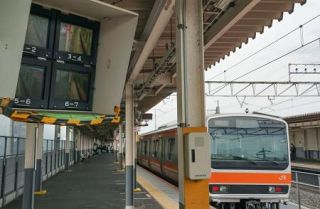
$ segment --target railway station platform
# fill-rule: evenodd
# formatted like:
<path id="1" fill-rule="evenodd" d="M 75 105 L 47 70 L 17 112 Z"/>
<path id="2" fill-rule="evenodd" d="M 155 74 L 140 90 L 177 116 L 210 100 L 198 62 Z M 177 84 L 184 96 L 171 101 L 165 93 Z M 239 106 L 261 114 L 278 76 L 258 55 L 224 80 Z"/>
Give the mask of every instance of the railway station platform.
<path id="1" fill-rule="evenodd" d="M 97 155 L 87 159 L 83 162 L 77 164 L 71 167 L 71 171 L 63 171 L 46 181 L 43 186 L 48 192 L 45 196 L 35 196 L 35 209 L 40 209 L 44 208 L 49 209 L 63 208 L 74 209 L 104 209 L 108 208 L 117 209 L 123 209 L 125 206 L 125 172 L 119 169 L 119 164 L 115 162 L 115 155 L 111 153 L 104 153 L 106 154 Z M 137 180 L 142 191 L 134 193 L 134 203 L 135 209 L 179 209 L 179 192 L 177 187 L 147 170 L 137 165 Z M 20 209 L 22 204 L 22 196 L 4 207 L 4 209 Z M 288 205 L 281 205 L 279 209 L 298 209 L 298 206 L 290 202 Z M 309 208 L 301 207 L 305 209 Z"/>
<path id="2" fill-rule="evenodd" d="M 119 170 L 119 164 L 115 162 L 115 155 L 111 153 L 104 153 L 106 154 L 97 155 L 71 167 L 71 171 L 63 171 L 61 172 L 44 183 L 43 188 L 47 190 L 47 194 L 43 196 L 35 196 L 34 207 L 36 209 L 59 209 L 104 209 L 108 208 L 117 209 L 123 209 L 125 206 L 125 172 Z M 150 208 L 155 209 L 159 209 L 163 208 L 151 197 L 151 195 L 142 188 L 142 192 L 135 192 L 134 197 L 134 204 L 136 209 L 146 209 Z M 22 196 L 4 207 L 6 209 L 21 209 L 22 203 Z"/>
<path id="3" fill-rule="evenodd" d="M 319 173 L 320 175 L 320 162 L 318 161 L 311 161 L 297 160 L 299 161 L 292 162 L 292 169 L 295 170 L 305 171 Z"/>
<path id="4" fill-rule="evenodd" d="M 179 207 L 179 192 L 178 187 L 172 184 L 161 178 L 149 171 L 139 166 L 137 166 L 137 172 L 138 180 L 139 184 L 145 188 L 147 192 L 149 192 L 152 197 L 160 204 L 162 208 L 167 209 L 178 209 Z M 282 204 L 280 205 L 280 209 L 299 209 L 298 205 L 292 202 L 290 202 L 286 205 Z M 303 206 L 300 208 L 305 209 L 310 209 L 312 208 L 305 207 Z M 210 209 L 215 209 L 217 208 L 212 207 L 212 205 Z M 150 208 L 145 208 L 148 209 Z"/>

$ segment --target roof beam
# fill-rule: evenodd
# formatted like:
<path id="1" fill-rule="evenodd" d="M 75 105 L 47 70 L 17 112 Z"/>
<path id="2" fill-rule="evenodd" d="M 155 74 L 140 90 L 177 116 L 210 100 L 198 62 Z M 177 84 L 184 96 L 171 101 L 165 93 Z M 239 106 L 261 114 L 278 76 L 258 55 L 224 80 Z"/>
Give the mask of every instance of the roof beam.
<path id="1" fill-rule="evenodd" d="M 204 47 L 205 51 L 208 48 L 215 42 L 220 38 L 237 22 L 243 17 L 262 0 L 243 0 L 241 1 L 237 1 L 237 3 L 234 7 L 227 10 L 225 14 L 221 17 L 221 19 L 212 26 L 204 35 Z"/>
<path id="2" fill-rule="evenodd" d="M 169 1 L 164 0 L 160 1 L 155 1 L 155 4 L 149 18 L 148 22 L 144 31 L 141 38 L 147 39 L 143 48 L 135 52 L 134 56 L 131 61 L 129 67 L 129 76 L 128 81 L 133 82 L 139 73 L 142 69 L 144 64 L 148 58 L 149 54 L 151 53 L 153 49 L 156 45 L 162 33 L 168 24 L 173 14 L 174 10 L 174 1 Z"/>
<path id="3" fill-rule="evenodd" d="M 110 2 L 110 0 L 102 0 L 102 1 L 119 7 L 127 9 L 127 10 L 136 11 L 150 10 L 152 7 L 153 1 L 146 0 L 122 1 L 114 1 Z"/>

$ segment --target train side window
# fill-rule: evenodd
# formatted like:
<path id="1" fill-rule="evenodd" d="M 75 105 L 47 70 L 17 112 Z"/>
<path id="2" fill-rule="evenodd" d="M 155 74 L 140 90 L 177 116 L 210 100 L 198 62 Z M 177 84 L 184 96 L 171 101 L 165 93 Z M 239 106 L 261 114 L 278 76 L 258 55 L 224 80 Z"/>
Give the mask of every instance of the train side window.
<path id="1" fill-rule="evenodd" d="M 144 145 L 143 143 L 144 147 L 144 155 L 147 155 L 147 152 L 148 148 L 147 150 L 148 145 L 147 141 L 144 141 Z"/>
<path id="2" fill-rule="evenodd" d="M 168 160 L 172 161 L 173 160 L 174 152 L 175 142 L 175 138 L 169 138 L 168 141 Z"/>
<path id="3" fill-rule="evenodd" d="M 155 153 L 156 142 L 154 139 L 152 142 L 152 157 L 155 157 L 156 151 Z"/>
<path id="4" fill-rule="evenodd" d="M 159 150 L 159 146 L 160 142 L 159 144 L 160 141 L 158 140 L 152 141 L 154 142 L 153 146 L 154 144 L 153 149 L 153 157 L 156 158 L 158 157 Z"/>

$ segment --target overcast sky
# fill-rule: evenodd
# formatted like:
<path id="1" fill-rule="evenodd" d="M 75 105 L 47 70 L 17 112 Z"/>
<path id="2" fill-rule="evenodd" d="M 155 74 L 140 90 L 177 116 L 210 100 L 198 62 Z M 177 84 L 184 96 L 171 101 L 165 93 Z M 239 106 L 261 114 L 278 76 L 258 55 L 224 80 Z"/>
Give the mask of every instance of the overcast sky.
<path id="1" fill-rule="evenodd" d="M 292 14 L 285 14 L 282 21 L 274 21 L 271 28 L 265 28 L 264 34 L 257 34 L 255 39 L 250 39 L 248 44 L 243 44 L 242 47 L 206 71 L 205 76 L 206 80 L 224 81 L 225 80 L 230 81 L 280 56 L 301 46 L 301 40 L 305 43 L 320 37 L 320 16 L 303 27 L 303 40 L 301 36 L 300 30 L 298 30 L 271 46 L 247 60 L 237 65 L 226 72 L 221 74 L 232 66 L 260 49 L 320 14 L 320 0 L 308 0 L 306 4 L 302 6 L 297 4 Z M 235 97 L 206 97 L 206 103 L 207 115 L 213 114 L 218 100 L 220 105 L 221 113 L 235 113 L 243 112 L 247 108 L 251 111 L 257 111 L 282 116 L 287 116 L 307 113 L 320 111 L 320 97 L 304 98 L 306 97 L 282 98 L 276 98 L 271 101 L 266 98 L 245 98 L 242 108 Z M 242 78 L 236 81 L 288 81 L 288 63 L 294 63 L 313 64 L 320 63 L 320 41 L 317 41 L 292 53 Z M 148 112 L 156 114 L 156 124 L 154 119 L 149 122 L 149 126 L 141 129 L 142 132 L 150 131 L 162 125 L 169 124 L 175 124 L 177 116 L 176 107 L 176 96 L 174 94 L 163 101 Z M 320 75 L 295 75 L 290 78 L 295 81 L 320 81 Z M 222 86 L 220 85 L 210 87 L 213 89 Z M 317 66 L 317 71 L 320 72 L 320 66 Z M 304 69 L 304 67 L 299 67 L 299 69 Z"/>

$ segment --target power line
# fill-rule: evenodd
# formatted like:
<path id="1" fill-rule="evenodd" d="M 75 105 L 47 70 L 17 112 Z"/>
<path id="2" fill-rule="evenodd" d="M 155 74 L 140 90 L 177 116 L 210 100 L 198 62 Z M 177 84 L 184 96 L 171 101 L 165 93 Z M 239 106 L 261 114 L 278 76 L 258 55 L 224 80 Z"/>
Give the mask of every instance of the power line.
<path id="1" fill-rule="evenodd" d="M 296 108 L 299 107 L 313 104 L 318 103 L 320 103 L 320 101 L 313 101 L 315 102 L 310 102 L 297 105 L 285 108 L 276 109 L 273 111 L 279 111 L 288 109 L 292 108 Z M 265 112 L 270 112 L 271 110 L 267 111 Z"/>
<path id="2" fill-rule="evenodd" d="M 297 51 L 315 42 L 320 40 L 320 37 L 317 38 L 312 40 L 306 43 L 305 44 L 298 47 L 276 58 L 269 61 L 268 62 L 261 65 L 248 72 L 245 73 L 239 76 L 234 79 L 233 79 L 230 81 L 234 81 L 244 77 L 270 64 L 281 59 L 286 56 L 287 56 L 292 53 Z M 224 88 L 227 84 L 223 85 L 222 85 L 212 90 L 214 91 L 218 89 Z M 210 95 L 210 92 L 209 93 Z"/>
<path id="3" fill-rule="evenodd" d="M 288 36 L 294 32 L 300 29 L 304 26 L 308 24 L 316 19 L 320 17 L 320 14 L 312 18 L 303 24 L 297 27 L 280 37 L 274 41 L 268 44 L 252 54 L 246 57 L 240 61 L 231 66 L 222 72 L 210 78 L 209 80 L 212 80 L 217 77 L 229 71 L 238 65 L 249 59 L 257 54 L 262 51 L 269 47 L 278 42 L 284 38 Z"/>

